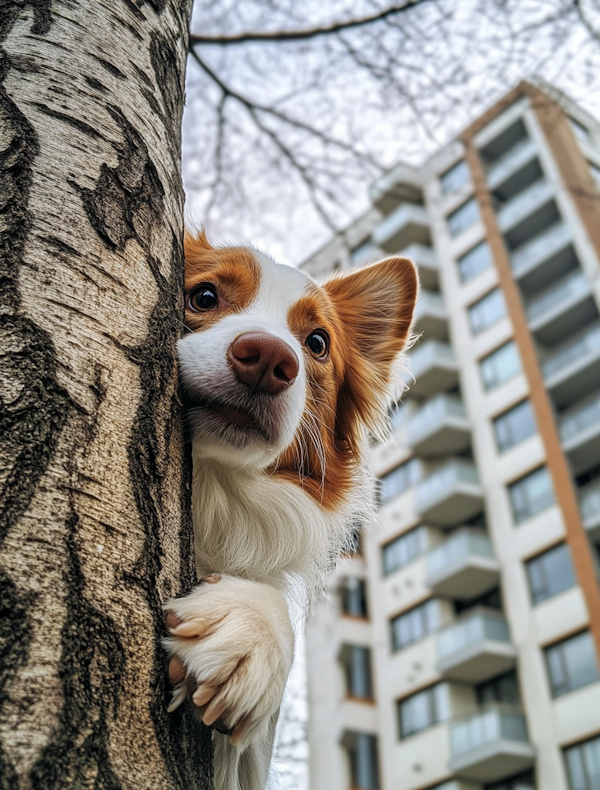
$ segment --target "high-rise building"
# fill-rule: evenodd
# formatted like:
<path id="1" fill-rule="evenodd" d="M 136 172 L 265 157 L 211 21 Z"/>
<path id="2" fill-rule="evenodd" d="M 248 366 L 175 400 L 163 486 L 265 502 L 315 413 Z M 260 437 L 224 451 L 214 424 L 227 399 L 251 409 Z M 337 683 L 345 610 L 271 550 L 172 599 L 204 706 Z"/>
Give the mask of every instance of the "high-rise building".
<path id="1" fill-rule="evenodd" d="M 308 626 L 307 643 L 311 790 L 598 790 L 600 786 L 600 123 L 553 88 L 522 83 L 418 169 L 401 164 L 371 186 L 372 208 L 347 231 L 350 249 L 335 239 L 301 266 L 316 278 L 388 255 L 410 256 L 419 266 L 422 286 L 415 327 L 422 335 L 409 354 L 415 380 L 391 413 L 392 437 L 372 447 L 371 470 L 379 480 L 377 523 L 362 533 L 356 554 L 341 561 L 330 581 L 329 595 L 315 607 Z"/>

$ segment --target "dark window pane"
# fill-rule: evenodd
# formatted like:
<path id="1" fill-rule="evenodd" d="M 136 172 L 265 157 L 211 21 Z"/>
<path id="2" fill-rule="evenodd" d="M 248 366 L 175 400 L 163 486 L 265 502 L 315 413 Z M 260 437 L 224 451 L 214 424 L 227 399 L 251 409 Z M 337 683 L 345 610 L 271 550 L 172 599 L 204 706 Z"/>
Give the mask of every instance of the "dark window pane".
<path id="1" fill-rule="evenodd" d="M 347 577 L 342 581 L 340 590 L 341 596 L 342 611 L 346 614 L 361 617 L 367 617 L 366 585 L 364 580 L 353 577 Z"/>
<path id="2" fill-rule="evenodd" d="M 349 696 L 361 699 L 372 699 L 371 665 L 369 649 L 361 646 L 351 645 L 346 645 L 342 648 L 341 655 L 341 660 L 343 665 L 346 678 L 346 691 Z"/>
<path id="3" fill-rule="evenodd" d="M 516 346 L 513 341 L 510 341 L 480 361 L 480 368 L 482 379 L 485 389 L 489 390 L 494 388 L 517 375 L 521 369 L 520 360 Z"/>
<path id="4" fill-rule="evenodd" d="M 468 313 L 472 332 L 475 334 L 479 333 L 501 320 L 506 314 L 506 306 L 502 291 L 497 287 L 470 307 Z"/>
<path id="5" fill-rule="evenodd" d="M 569 778 L 570 790 L 599 790 L 600 786 L 600 737 L 596 737 L 578 745 L 565 749 L 565 756 Z"/>
<path id="6" fill-rule="evenodd" d="M 382 549 L 383 570 L 386 575 L 404 566 L 412 561 L 422 554 L 426 547 L 425 532 L 420 526 L 386 544 Z"/>
<path id="7" fill-rule="evenodd" d="M 449 716 L 449 705 L 446 684 L 437 684 L 405 699 L 398 703 L 398 711 L 400 739 L 421 731 L 439 722 L 446 720 Z"/>
<path id="8" fill-rule="evenodd" d="M 554 503 L 554 495 L 551 480 L 547 468 L 543 466 L 509 486 L 509 491 L 515 522 L 519 523 L 531 517 L 545 509 Z"/>
<path id="9" fill-rule="evenodd" d="M 478 205 L 475 198 L 471 198 L 448 216 L 447 221 L 451 236 L 456 236 L 476 223 L 480 218 Z"/>
<path id="10" fill-rule="evenodd" d="M 590 684 L 599 679 L 594 643 L 590 631 L 586 631 L 550 647 L 545 650 L 548 672 L 553 696 L 558 696 Z"/>
<path id="11" fill-rule="evenodd" d="M 492 265 L 492 261 L 490 249 L 487 242 L 482 242 L 457 259 L 461 281 L 466 282 L 472 279 Z"/>
<path id="12" fill-rule="evenodd" d="M 377 740 L 375 736 L 366 733 L 354 732 L 346 732 L 342 739 L 342 743 L 348 755 L 352 787 L 358 790 L 378 790 L 379 786 L 378 773 Z"/>
<path id="13" fill-rule="evenodd" d="M 421 479 L 421 466 L 418 459 L 413 458 L 397 467 L 380 479 L 379 486 L 379 503 L 382 505 L 399 495 L 409 488 L 415 485 Z"/>
<path id="14" fill-rule="evenodd" d="M 399 650 L 416 641 L 420 640 L 437 628 L 440 623 L 440 613 L 438 600 L 432 599 L 398 616 L 391 621 L 392 646 L 394 650 Z"/>
<path id="15" fill-rule="evenodd" d="M 469 168 L 465 160 L 461 160 L 456 164 L 440 176 L 440 180 L 443 194 L 452 194 L 460 190 L 470 179 L 470 175 Z"/>
<path id="16" fill-rule="evenodd" d="M 520 704 L 520 697 L 516 673 L 513 671 L 496 677 L 475 686 L 475 690 L 477 701 L 480 705 L 493 702 L 497 702 L 516 705 Z"/>
<path id="17" fill-rule="evenodd" d="M 519 404 L 495 419 L 493 423 L 498 447 L 500 451 L 504 451 L 528 438 L 536 432 L 536 424 L 530 400 L 525 400 Z"/>
<path id="18" fill-rule="evenodd" d="M 526 563 L 532 600 L 535 605 L 575 585 L 575 579 L 568 546 L 563 543 L 534 558 Z"/>

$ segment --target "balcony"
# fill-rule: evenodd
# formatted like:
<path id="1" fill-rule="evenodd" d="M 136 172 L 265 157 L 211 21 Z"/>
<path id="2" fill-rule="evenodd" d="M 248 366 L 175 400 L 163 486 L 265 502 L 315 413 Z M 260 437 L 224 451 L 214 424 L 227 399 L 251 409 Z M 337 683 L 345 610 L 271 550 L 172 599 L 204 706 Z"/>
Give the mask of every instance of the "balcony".
<path id="1" fill-rule="evenodd" d="M 368 241 L 351 251 L 350 255 L 350 259 L 352 267 L 361 267 L 371 262 L 379 260 L 386 257 L 386 254 L 380 248 Z"/>
<path id="2" fill-rule="evenodd" d="M 388 216 L 379 223 L 374 230 L 372 236 L 373 243 L 390 253 L 394 253 L 412 244 L 428 244 L 430 240 L 429 220 L 426 209 L 422 206 L 411 203 L 403 203 Z"/>
<path id="3" fill-rule="evenodd" d="M 453 459 L 435 471 L 417 486 L 415 504 L 418 512 L 425 523 L 451 526 L 466 521 L 481 511 L 483 506 L 483 492 L 480 485 L 476 469 L 472 462 L 462 459 Z"/>
<path id="4" fill-rule="evenodd" d="M 563 448 L 568 454 L 574 473 L 578 474 L 600 462 L 600 393 L 594 393 L 591 397 L 578 404 L 559 416 L 559 432 Z"/>
<path id="5" fill-rule="evenodd" d="M 417 348 L 410 353 L 411 370 L 415 380 L 411 385 L 412 377 L 407 376 L 407 382 L 410 387 L 411 395 L 418 397 L 428 397 L 456 386 L 458 382 L 458 369 L 453 350 L 449 344 L 435 340 L 426 340 L 418 344 Z"/>
<path id="6" fill-rule="evenodd" d="M 440 394 L 428 401 L 410 420 L 408 431 L 408 440 L 415 454 L 424 457 L 446 455 L 460 452 L 470 446 L 470 428 L 462 400 L 456 396 L 445 394 Z"/>
<path id="7" fill-rule="evenodd" d="M 540 179 L 510 200 L 497 211 L 498 224 L 511 249 L 524 243 L 541 232 L 549 223 L 558 218 L 558 213 L 553 201 L 553 188 L 545 179 Z"/>
<path id="8" fill-rule="evenodd" d="M 533 766 L 535 759 L 535 752 L 528 739 L 525 717 L 520 710 L 506 706 L 495 704 L 469 715 L 456 720 L 450 726 L 450 739 L 451 755 L 449 770 L 462 778 L 483 782 L 498 781 L 512 776 Z"/>
<path id="9" fill-rule="evenodd" d="M 563 338 L 568 337 L 595 319 L 598 315 L 588 278 L 582 270 L 576 269 L 528 302 L 526 306 L 526 312 L 530 328 L 541 342 L 550 345 L 556 344 Z"/>
<path id="10" fill-rule="evenodd" d="M 412 244 L 399 252 L 400 257 L 405 257 L 410 259 L 417 265 L 419 272 L 422 288 L 429 290 L 437 288 L 439 281 L 439 269 L 437 259 L 434 251 L 432 247 L 419 244 Z"/>
<path id="11" fill-rule="evenodd" d="M 542 368 L 547 388 L 552 394 L 557 407 L 567 406 L 581 400 L 595 390 L 600 388 L 600 322 L 590 325 L 546 356 L 542 363 Z"/>
<path id="12" fill-rule="evenodd" d="M 543 289 L 545 283 L 552 282 L 562 274 L 566 274 L 576 263 L 571 245 L 572 238 L 570 228 L 560 220 L 544 230 L 534 238 L 511 252 L 511 267 L 516 278 L 520 280 L 526 292 Z"/>
<path id="13" fill-rule="evenodd" d="M 440 631 L 436 638 L 439 672 L 449 679 L 473 683 L 481 682 L 511 669 L 516 663 L 516 652 L 511 642 L 507 623 L 504 617 L 496 612 L 478 609 L 470 612 L 459 620 Z"/>
<path id="14" fill-rule="evenodd" d="M 472 599 L 478 597 L 496 586 L 499 579 L 499 568 L 490 539 L 486 533 L 480 530 L 464 528 L 455 532 L 442 544 L 433 549 L 427 556 L 427 583 L 437 595 L 459 599 Z"/>
<path id="15" fill-rule="evenodd" d="M 527 164 L 532 162 L 536 156 L 536 149 L 534 144 L 530 138 L 525 138 L 511 148 L 499 159 L 490 166 L 487 173 L 487 182 L 489 190 L 493 191 L 509 180 L 513 181 L 518 174 L 525 168 Z"/>
<path id="16" fill-rule="evenodd" d="M 418 171 L 405 164 L 400 164 L 389 171 L 380 176 L 369 189 L 370 203 L 386 215 L 397 207 L 400 202 L 412 202 L 419 203 L 422 199 L 422 190 Z"/>
<path id="17" fill-rule="evenodd" d="M 417 331 L 422 332 L 424 337 L 428 339 L 433 338 L 440 340 L 446 340 L 448 333 L 447 323 L 448 319 L 446 308 L 442 296 L 438 293 L 423 290 L 420 294 L 415 311 L 415 317 L 417 325 Z"/>
<path id="18" fill-rule="evenodd" d="M 579 489 L 579 502 L 581 515 L 585 529 L 588 531 L 594 541 L 600 541 L 600 481 L 595 480 L 594 482 Z"/>

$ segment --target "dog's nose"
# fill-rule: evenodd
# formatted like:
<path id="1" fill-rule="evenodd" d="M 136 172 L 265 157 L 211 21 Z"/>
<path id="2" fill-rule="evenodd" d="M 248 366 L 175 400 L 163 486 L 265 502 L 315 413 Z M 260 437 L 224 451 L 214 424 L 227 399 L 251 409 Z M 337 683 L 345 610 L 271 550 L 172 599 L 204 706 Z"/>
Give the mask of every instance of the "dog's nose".
<path id="1" fill-rule="evenodd" d="M 284 390 L 294 381 L 298 374 L 299 368 L 298 360 L 293 350 L 282 340 L 266 332 L 248 332 L 237 337 L 231 345 L 228 352 L 229 361 L 239 381 L 247 385 L 254 392 L 265 392 L 271 394 L 276 394 Z"/>

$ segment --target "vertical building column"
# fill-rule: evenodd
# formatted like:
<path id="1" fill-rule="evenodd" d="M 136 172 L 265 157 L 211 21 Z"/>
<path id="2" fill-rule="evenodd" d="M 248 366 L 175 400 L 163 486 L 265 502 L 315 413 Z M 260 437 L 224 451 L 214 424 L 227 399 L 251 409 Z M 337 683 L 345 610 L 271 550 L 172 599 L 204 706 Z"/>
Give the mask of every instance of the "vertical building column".
<path id="1" fill-rule="evenodd" d="M 470 166 L 475 194 L 511 320 L 514 332 L 514 340 L 519 350 L 525 375 L 528 381 L 531 401 L 536 417 L 539 432 L 546 451 L 547 467 L 552 479 L 557 503 L 561 509 L 566 531 L 566 537 L 571 551 L 574 568 L 588 608 L 590 629 L 596 645 L 597 654 L 600 661 L 600 591 L 589 541 L 581 519 L 579 506 L 570 471 L 560 441 L 551 403 L 547 393 L 541 369 L 522 303 L 519 290 L 511 269 L 510 260 L 497 221 L 490 194 L 487 187 L 484 169 L 473 139 L 475 134 L 494 117 L 487 114 L 462 135 L 466 160 Z M 600 243 L 600 216 L 596 215 L 596 232 Z M 544 95 L 544 101 L 547 106 L 550 99 Z M 563 115 L 564 124 L 569 125 Z"/>

